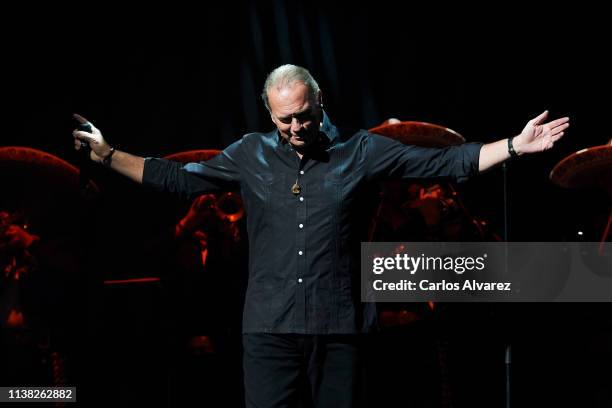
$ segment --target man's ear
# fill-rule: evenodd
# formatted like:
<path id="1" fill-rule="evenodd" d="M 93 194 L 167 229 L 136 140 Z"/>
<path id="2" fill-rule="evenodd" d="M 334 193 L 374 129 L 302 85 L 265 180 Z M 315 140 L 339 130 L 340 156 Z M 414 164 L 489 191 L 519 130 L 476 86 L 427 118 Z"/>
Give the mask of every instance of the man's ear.
<path id="1" fill-rule="evenodd" d="M 320 108 L 323 108 L 323 99 L 322 92 L 320 89 L 317 94 L 317 101 Z"/>

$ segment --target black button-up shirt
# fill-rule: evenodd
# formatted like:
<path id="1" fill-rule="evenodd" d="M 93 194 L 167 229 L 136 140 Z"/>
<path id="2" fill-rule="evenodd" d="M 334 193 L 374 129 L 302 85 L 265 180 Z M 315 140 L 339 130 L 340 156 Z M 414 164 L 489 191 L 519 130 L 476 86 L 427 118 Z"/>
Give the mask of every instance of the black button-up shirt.
<path id="1" fill-rule="evenodd" d="M 368 218 L 364 213 L 364 204 L 371 200 L 370 186 L 376 181 L 393 178 L 451 177 L 459 181 L 477 173 L 481 143 L 471 143 L 440 149 L 426 148 L 404 145 L 390 138 L 369 133 L 365 130 L 351 131 L 334 127 L 325 115 L 319 141 L 300 160 L 291 145 L 282 140 L 277 132 L 248 134 L 228 147 L 219 155 L 205 162 L 182 164 L 162 159 L 146 158 L 142 183 L 158 190 L 173 192 L 189 198 L 210 190 L 239 186 L 246 210 L 249 241 L 249 278 L 243 318 L 243 332 L 301 333 L 306 334 L 345 334 L 369 331 L 376 327 L 375 303 L 360 303 L 359 253 L 364 223 Z M 302 191 L 296 195 L 291 191 L 296 182 Z"/>

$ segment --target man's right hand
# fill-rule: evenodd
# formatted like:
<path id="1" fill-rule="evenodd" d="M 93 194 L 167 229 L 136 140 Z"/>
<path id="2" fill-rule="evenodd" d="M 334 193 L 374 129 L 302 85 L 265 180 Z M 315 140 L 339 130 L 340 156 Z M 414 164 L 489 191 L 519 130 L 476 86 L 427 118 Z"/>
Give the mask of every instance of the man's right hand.
<path id="1" fill-rule="evenodd" d="M 99 163 L 111 153 L 111 147 L 104 139 L 101 132 L 90 122 L 85 118 L 75 113 L 73 116 L 80 124 L 89 124 L 92 129 L 92 134 L 78 129 L 75 129 L 72 133 L 74 140 L 75 150 L 81 150 L 81 141 L 86 143 L 91 147 L 90 159 Z"/>

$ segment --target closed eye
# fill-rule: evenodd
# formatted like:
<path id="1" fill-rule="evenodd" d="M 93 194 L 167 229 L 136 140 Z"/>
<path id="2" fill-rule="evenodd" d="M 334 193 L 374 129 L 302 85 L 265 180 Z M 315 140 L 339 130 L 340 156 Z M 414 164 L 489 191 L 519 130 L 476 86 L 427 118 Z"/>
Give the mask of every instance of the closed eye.
<path id="1" fill-rule="evenodd" d="M 293 117 L 297 119 L 299 123 L 302 123 L 310 121 L 313 119 L 313 113 L 312 109 L 308 109 L 308 110 L 301 112 L 299 112 L 290 116 L 277 118 L 281 123 L 286 124 L 291 124 Z"/>

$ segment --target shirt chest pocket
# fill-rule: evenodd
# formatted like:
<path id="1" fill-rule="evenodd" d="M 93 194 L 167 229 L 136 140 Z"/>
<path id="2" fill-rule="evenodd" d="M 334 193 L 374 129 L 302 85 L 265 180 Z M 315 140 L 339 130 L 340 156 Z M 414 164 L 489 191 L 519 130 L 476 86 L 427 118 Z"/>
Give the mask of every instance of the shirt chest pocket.
<path id="1" fill-rule="evenodd" d="M 308 207 L 310 216 L 330 218 L 336 219 L 340 215 L 343 210 L 346 199 L 344 192 L 344 184 L 341 179 L 333 175 L 329 175 L 306 185 L 305 194 L 305 199 L 309 201 Z"/>
<path id="2" fill-rule="evenodd" d="M 291 206 L 291 200 L 295 200 L 295 198 L 291 191 L 291 186 L 292 184 L 287 174 L 283 173 L 277 174 L 268 174 L 264 175 L 263 190 L 263 204 L 265 208 L 266 215 L 277 219 L 279 216 L 288 215 L 287 212 Z"/>

